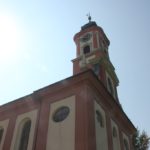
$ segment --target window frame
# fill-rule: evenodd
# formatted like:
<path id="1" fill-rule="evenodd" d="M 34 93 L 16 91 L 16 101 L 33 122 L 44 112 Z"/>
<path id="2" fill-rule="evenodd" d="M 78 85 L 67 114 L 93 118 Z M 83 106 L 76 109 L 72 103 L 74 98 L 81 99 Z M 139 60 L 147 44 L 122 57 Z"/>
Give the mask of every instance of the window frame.
<path id="1" fill-rule="evenodd" d="M 18 147 L 19 145 L 18 150 L 27 150 L 28 146 L 29 139 L 31 128 L 31 123 L 32 123 L 30 119 L 26 120 L 22 125 L 21 134 L 20 132 L 21 136 L 20 134 L 19 144 Z"/>
<path id="2" fill-rule="evenodd" d="M 15 141 L 15 145 L 14 149 L 17 150 L 27 150 L 28 148 L 29 140 L 31 131 L 32 121 L 29 117 L 25 118 L 19 123 L 16 139 Z M 22 149 L 22 146 L 19 144 L 21 144 L 21 140 L 23 137 L 22 138 L 23 134 L 23 131 L 26 124 L 26 123 L 30 122 L 30 127 L 28 135 L 27 144 L 25 149 Z"/>

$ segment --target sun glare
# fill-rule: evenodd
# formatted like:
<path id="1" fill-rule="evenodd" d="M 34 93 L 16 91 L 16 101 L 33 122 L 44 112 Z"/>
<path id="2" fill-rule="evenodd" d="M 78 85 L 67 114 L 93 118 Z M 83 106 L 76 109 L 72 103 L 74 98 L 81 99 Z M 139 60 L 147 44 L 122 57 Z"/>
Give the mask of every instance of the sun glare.
<path id="1" fill-rule="evenodd" d="M 16 24 L 15 19 L 13 19 L 13 18 L 9 16 L 3 15 L 0 14 L 0 63 L 3 62 L 10 61 L 15 58 L 17 54 L 17 50 L 19 43 L 19 37 L 17 29 L 17 25 Z"/>

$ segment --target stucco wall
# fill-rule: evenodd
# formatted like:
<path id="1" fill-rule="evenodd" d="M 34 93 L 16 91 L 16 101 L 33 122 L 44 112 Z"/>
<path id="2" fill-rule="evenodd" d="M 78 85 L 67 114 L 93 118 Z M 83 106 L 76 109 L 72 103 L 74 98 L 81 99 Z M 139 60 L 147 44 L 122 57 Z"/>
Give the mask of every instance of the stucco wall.
<path id="1" fill-rule="evenodd" d="M 50 114 L 49 121 L 48 134 L 46 150 L 74 150 L 75 148 L 75 96 L 72 96 L 67 98 L 57 101 L 59 102 L 55 102 L 51 104 L 50 105 Z M 58 110 L 61 106 L 65 106 L 69 107 L 70 111 L 68 116 L 64 120 L 60 122 L 56 122 L 53 120 L 53 116 L 57 109 Z"/>
<path id="2" fill-rule="evenodd" d="M 111 119 L 111 124 L 112 134 L 113 148 L 113 150 L 121 150 L 120 145 L 120 140 L 118 127 L 116 123 L 112 120 Z M 113 128 L 117 129 L 116 130 L 116 137 L 113 136 Z"/>
<path id="3" fill-rule="evenodd" d="M 100 149 L 104 150 L 108 150 L 108 142 L 107 133 L 106 124 L 106 120 L 105 113 L 101 106 L 95 101 L 94 104 L 95 102 L 95 114 L 94 112 L 95 116 L 95 124 L 96 140 L 96 149 L 98 150 L 102 150 Z M 97 110 L 102 114 L 103 120 L 103 127 L 101 127 L 99 122 L 98 122 L 96 114 L 96 110 Z"/>

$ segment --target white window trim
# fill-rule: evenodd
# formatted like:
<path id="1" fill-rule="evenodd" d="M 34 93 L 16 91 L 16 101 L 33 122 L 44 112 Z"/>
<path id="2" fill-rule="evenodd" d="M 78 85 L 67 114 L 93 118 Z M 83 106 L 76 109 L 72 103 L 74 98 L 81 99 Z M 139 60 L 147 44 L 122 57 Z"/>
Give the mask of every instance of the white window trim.
<path id="1" fill-rule="evenodd" d="M 111 129 L 112 133 L 110 134 L 112 134 L 113 148 L 115 148 L 115 145 L 113 144 L 117 144 L 113 142 L 117 140 L 118 149 L 120 150 L 120 142 L 119 129 L 116 123 L 111 119 Z M 117 137 L 113 137 L 113 127 L 115 127 L 117 132 Z"/>
<path id="2" fill-rule="evenodd" d="M 129 150 L 130 150 L 130 145 L 128 136 L 124 133 L 122 131 L 123 137 L 123 147 L 125 150 L 124 145 L 124 140 L 126 140 L 128 144 L 129 148 Z"/>
<path id="3" fill-rule="evenodd" d="M 18 138 L 19 140 L 19 130 L 18 130 L 20 125 L 24 119 L 29 118 L 31 121 L 31 125 L 29 137 L 28 147 L 27 150 L 32 150 L 33 143 L 34 137 L 35 127 L 37 118 L 37 114 L 38 110 L 37 109 L 20 115 L 17 117 L 14 131 L 12 140 L 10 150 L 15 150 L 15 149 L 17 142 L 16 142 Z"/>

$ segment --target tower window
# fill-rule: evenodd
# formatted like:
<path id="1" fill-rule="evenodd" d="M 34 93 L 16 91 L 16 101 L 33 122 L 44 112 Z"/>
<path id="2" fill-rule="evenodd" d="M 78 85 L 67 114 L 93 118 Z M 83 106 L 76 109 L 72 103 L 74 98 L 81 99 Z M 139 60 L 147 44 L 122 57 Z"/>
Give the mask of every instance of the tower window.
<path id="1" fill-rule="evenodd" d="M 23 125 L 22 128 L 21 135 L 20 139 L 19 148 L 18 150 L 27 150 L 28 143 L 30 131 L 31 125 L 31 120 L 27 120 Z"/>
<path id="2" fill-rule="evenodd" d="M 0 145 L 1 143 L 4 130 L 3 128 L 0 128 Z"/>
<path id="3" fill-rule="evenodd" d="M 124 139 L 124 150 L 129 150 L 129 147 L 128 143 L 126 139 Z"/>
<path id="4" fill-rule="evenodd" d="M 104 127 L 104 124 L 103 117 L 99 110 L 96 110 L 96 116 L 98 123 L 99 121 L 100 127 Z"/>
<path id="5" fill-rule="evenodd" d="M 83 53 L 86 54 L 90 52 L 90 47 L 91 46 L 87 45 L 83 48 Z"/>
<path id="6" fill-rule="evenodd" d="M 94 64 L 93 66 L 93 70 L 96 75 L 99 75 L 100 71 L 100 65 L 98 64 Z"/>
<path id="7" fill-rule="evenodd" d="M 107 78 L 108 82 L 108 88 L 111 94 L 114 95 L 114 92 L 112 82 L 110 78 Z"/>

